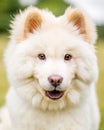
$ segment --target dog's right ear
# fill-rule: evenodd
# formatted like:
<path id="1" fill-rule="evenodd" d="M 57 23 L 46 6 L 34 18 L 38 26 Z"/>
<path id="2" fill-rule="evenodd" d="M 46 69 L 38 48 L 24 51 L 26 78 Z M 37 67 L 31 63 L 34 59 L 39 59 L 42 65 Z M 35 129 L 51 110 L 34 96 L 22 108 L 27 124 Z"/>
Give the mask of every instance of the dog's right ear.
<path id="1" fill-rule="evenodd" d="M 39 9 L 32 7 L 27 8 L 24 12 L 20 12 L 20 14 L 16 16 L 15 20 L 12 22 L 12 26 L 11 27 L 12 29 L 11 34 L 12 32 L 12 36 L 11 38 L 15 39 L 16 43 L 18 43 L 26 39 L 27 38 L 29 33 L 34 33 L 34 31 L 38 30 L 40 28 L 43 21 L 43 19 L 41 15 L 41 13 Z"/>
<path id="2" fill-rule="evenodd" d="M 94 24 L 87 15 L 86 13 L 81 10 L 77 9 L 68 8 L 65 13 L 67 18 L 68 23 L 72 23 L 73 27 L 76 27 L 76 30 L 79 31 L 79 35 L 81 35 L 85 41 L 91 44 L 94 44 L 96 40 L 97 36 L 96 32 L 96 28 Z"/>

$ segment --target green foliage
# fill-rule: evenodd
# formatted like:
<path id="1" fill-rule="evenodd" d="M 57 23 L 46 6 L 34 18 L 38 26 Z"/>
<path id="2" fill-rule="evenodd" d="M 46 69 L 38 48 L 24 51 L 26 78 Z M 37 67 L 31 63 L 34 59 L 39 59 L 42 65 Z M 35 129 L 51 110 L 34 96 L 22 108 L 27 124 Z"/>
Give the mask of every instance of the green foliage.
<path id="1" fill-rule="evenodd" d="M 18 1 L 19 0 L 0 0 L 0 13 L 7 13 L 7 14 L 11 13 L 15 13 L 18 9 L 18 8 L 22 8 L 21 7 Z"/>
<path id="2" fill-rule="evenodd" d="M 8 6 L 7 1 L 8 0 L 0 0 L 0 13 L 3 13 L 1 12 L 5 13 Z"/>
<path id="3" fill-rule="evenodd" d="M 10 15 L 5 13 L 6 14 L 3 13 L 1 14 L 0 15 L 0 33 L 7 32 L 9 29 Z"/>
<path id="4" fill-rule="evenodd" d="M 47 8 L 53 12 L 56 16 L 63 14 L 65 10 L 69 5 L 68 4 L 63 1 L 65 0 L 40 0 L 36 6 L 40 8 L 46 8 L 47 10 Z"/>
<path id="5" fill-rule="evenodd" d="M 4 32 L 8 32 L 10 20 L 11 20 L 11 14 L 12 16 L 16 13 L 18 13 L 16 12 L 20 9 L 18 8 L 22 8 L 19 3 L 18 0 L 0 0 L 0 33 Z"/>
<path id="6" fill-rule="evenodd" d="M 104 40 L 104 26 L 99 26 L 97 27 L 98 33 L 98 38 Z"/>

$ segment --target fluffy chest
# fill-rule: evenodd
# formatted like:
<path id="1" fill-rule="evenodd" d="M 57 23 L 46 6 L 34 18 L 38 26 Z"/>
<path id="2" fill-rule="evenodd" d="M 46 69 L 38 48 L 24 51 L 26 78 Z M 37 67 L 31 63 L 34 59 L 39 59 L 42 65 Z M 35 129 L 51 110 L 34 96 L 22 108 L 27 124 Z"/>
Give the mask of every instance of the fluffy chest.
<path id="1" fill-rule="evenodd" d="M 26 104 L 26 102 L 22 102 L 18 96 L 17 97 L 13 90 L 11 90 L 8 95 L 7 98 L 8 96 L 7 104 L 8 104 L 10 116 L 13 127 L 16 130 L 77 130 L 75 129 L 82 130 L 91 130 L 92 119 L 91 116 L 89 103 L 85 103 L 80 105 L 80 106 L 72 108 L 66 108 L 65 110 L 55 111 L 49 111 L 45 110 L 45 111 L 37 109 L 38 108 L 33 108 L 29 105 Z M 14 101 L 15 99 L 15 103 Z M 14 107 L 15 106 L 17 107 Z"/>
<path id="2" fill-rule="evenodd" d="M 35 112 L 28 110 L 28 112 L 25 108 L 24 112 L 21 112 L 17 114 L 17 117 L 15 114 L 15 118 L 16 118 L 14 122 L 14 126 L 16 127 L 16 130 L 77 130 L 75 129 L 84 130 L 90 130 L 91 124 L 90 116 L 88 111 L 84 115 L 84 111 L 83 110 L 78 112 L 77 110 L 73 111 L 66 111 L 62 112 L 64 111 L 56 112 L 42 112 L 38 110 L 33 111 Z"/>

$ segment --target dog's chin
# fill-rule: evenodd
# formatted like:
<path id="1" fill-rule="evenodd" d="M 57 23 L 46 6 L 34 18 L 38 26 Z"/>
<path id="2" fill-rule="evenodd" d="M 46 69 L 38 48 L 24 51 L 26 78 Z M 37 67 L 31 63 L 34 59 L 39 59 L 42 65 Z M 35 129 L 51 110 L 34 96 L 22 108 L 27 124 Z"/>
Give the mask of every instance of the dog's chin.
<path id="1" fill-rule="evenodd" d="M 45 91 L 45 96 L 52 100 L 57 100 L 63 97 L 64 95 L 64 91 L 54 90 L 50 91 Z"/>

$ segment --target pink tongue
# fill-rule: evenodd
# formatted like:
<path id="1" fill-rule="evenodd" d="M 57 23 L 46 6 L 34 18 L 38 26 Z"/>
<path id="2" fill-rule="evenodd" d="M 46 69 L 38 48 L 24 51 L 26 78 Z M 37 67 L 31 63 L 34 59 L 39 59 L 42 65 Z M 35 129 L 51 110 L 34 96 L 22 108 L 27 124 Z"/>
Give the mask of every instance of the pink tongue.
<path id="1" fill-rule="evenodd" d="M 47 96 L 51 99 L 55 100 L 61 98 L 63 96 L 63 92 L 62 91 L 58 91 L 54 90 L 55 91 L 46 91 L 46 96 Z"/>

